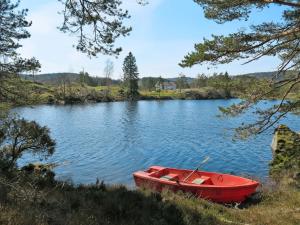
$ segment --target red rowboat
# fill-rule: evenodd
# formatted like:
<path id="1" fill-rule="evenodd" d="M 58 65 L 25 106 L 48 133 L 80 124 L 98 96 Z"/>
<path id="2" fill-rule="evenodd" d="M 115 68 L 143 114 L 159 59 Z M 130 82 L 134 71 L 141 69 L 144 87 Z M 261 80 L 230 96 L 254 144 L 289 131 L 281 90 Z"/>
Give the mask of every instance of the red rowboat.
<path id="1" fill-rule="evenodd" d="M 248 196 L 254 193 L 259 183 L 255 181 L 245 178 L 226 174 L 222 174 L 210 172 L 186 170 L 182 169 L 168 168 L 157 166 L 153 166 L 145 171 L 138 171 L 133 174 L 136 186 L 149 188 L 153 190 L 161 192 L 164 188 L 175 192 L 178 191 L 188 192 L 193 194 L 198 197 L 221 203 L 243 202 Z"/>

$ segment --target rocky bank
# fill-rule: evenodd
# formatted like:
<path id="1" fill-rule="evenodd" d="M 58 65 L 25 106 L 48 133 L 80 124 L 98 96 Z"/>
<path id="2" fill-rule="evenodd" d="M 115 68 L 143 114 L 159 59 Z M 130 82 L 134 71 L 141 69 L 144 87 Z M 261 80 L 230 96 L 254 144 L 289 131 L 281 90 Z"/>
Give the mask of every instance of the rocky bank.
<path id="1" fill-rule="evenodd" d="M 300 187 L 300 134 L 296 132 L 291 130 L 291 129 L 284 125 L 280 125 L 275 131 L 271 147 L 273 152 L 273 159 L 270 165 L 270 175 L 275 178 L 288 177 L 290 183 L 294 183 Z"/>

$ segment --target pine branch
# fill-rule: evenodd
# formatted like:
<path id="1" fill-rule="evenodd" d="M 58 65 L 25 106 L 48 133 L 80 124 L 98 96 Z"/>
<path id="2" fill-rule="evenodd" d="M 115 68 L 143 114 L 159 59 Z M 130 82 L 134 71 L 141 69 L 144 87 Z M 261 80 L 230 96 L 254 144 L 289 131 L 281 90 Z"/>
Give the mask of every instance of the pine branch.
<path id="1" fill-rule="evenodd" d="M 293 7 L 299 7 L 300 9 L 300 3 L 298 3 L 291 1 L 274 0 L 262 0 L 262 2 L 267 3 L 272 3 L 282 5 Z"/>

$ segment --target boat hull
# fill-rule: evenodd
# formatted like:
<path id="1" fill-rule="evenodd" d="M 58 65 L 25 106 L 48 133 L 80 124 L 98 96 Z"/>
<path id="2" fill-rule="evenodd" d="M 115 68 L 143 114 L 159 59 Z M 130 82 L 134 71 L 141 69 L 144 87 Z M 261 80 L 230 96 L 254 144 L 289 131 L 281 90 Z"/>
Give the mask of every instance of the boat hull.
<path id="1" fill-rule="evenodd" d="M 183 170 L 168 168 L 154 166 L 149 168 L 147 171 L 139 171 L 134 173 L 133 176 L 137 187 L 143 187 L 152 189 L 152 190 L 160 192 L 164 190 L 169 190 L 175 192 L 180 191 L 193 194 L 196 197 L 206 199 L 214 202 L 223 203 L 243 202 L 247 197 L 254 193 L 259 183 L 250 179 L 224 174 L 212 173 L 200 171 L 193 174 L 188 181 L 183 179 L 188 174 L 190 174 L 194 171 L 188 170 Z M 180 178 L 176 180 L 168 179 L 162 179 L 162 177 L 168 177 L 168 175 Z M 203 182 L 203 178 L 207 180 L 201 184 L 195 184 L 191 182 L 194 180 L 200 180 Z M 163 173 L 159 174 L 159 171 L 167 171 L 170 173 Z M 156 173 L 157 176 L 150 176 Z"/>

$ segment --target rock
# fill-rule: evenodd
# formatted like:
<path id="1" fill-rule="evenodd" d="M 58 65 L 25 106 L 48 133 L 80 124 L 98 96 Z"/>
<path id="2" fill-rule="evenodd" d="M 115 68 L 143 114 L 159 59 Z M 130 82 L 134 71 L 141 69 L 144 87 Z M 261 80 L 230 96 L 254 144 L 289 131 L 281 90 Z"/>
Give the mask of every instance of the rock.
<path id="1" fill-rule="evenodd" d="M 271 146 L 273 154 L 273 159 L 270 165 L 270 172 L 271 176 L 275 177 L 283 175 L 288 176 L 294 180 L 300 185 L 300 175 L 299 177 L 300 171 L 300 134 L 293 131 L 285 125 L 280 125 L 275 131 Z"/>

